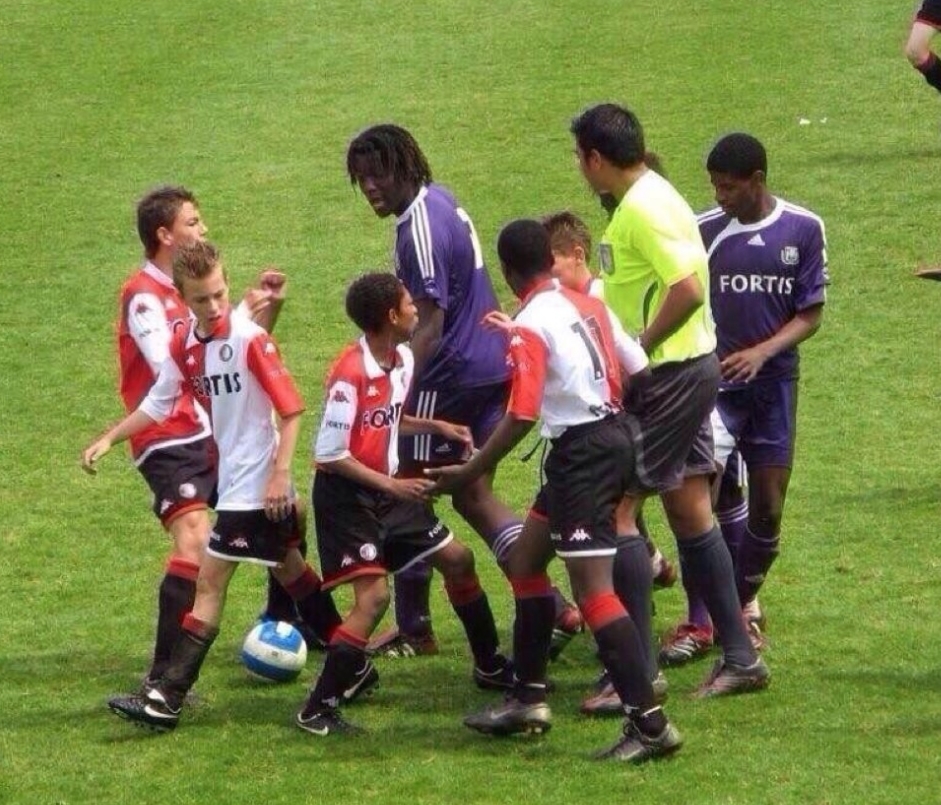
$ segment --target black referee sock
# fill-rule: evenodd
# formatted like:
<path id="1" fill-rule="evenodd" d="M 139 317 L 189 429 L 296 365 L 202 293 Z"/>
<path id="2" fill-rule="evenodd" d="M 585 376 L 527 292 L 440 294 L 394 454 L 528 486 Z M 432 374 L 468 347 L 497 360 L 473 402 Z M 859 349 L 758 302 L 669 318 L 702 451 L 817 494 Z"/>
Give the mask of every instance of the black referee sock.
<path id="1" fill-rule="evenodd" d="M 736 586 L 731 556 L 718 527 L 714 524 L 711 529 L 703 534 L 690 539 L 678 539 L 677 543 L 683 572 L 688 578 L 692 590 L 699 592 L 707 608 L 726 661 L 734 665 L 749 666 L 758 659 L 746 630 Z"/>

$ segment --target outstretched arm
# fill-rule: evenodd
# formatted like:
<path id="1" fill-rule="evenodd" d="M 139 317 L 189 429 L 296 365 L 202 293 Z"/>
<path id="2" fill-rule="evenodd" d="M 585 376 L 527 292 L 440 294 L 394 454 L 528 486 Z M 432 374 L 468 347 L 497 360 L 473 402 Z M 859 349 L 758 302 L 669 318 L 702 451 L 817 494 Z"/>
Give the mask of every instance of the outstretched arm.
<path id="1" fill-rule="evenodd" d="M 135 435 L 156 421 L 139 409 L 137 409 L 103 435 L 94 441 L 82 452 L 82 469 L 91 474 L 96 474 L 97 470 L 94 466 L 99 459 L 109 452 L 112 447 Z"/>

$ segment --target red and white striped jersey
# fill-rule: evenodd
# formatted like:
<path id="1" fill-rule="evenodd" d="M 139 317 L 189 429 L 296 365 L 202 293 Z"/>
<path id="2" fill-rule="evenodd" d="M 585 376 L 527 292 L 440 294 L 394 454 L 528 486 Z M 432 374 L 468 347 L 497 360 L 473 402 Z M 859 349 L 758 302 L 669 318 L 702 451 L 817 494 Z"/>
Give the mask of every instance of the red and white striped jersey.
<path id="1" fill-rule="evenodd" d="M 524 301 L 510 336 L 509 361 L 513 370 L 508 412 L 520 419 L 535 421 L 542 417 L 542 435 L 557 439 L 569 427 L 597 420 L 621 409 L 622 394 L 621 367 L 630 375 L 647 367 L 648 359 L 642 348 L 628 336 L 613 313 L 599 299 L 545 282 L 535 289 Z"/>
<path id="2" fill-rule="evenodd" d="M 279 437 L 272 413 L 283 417 L 303 412 L 304 404 L 291 375 L 281 360 L 276 344 L 268 332 L 232 308 L 209 339 L 201 339 L 196 333 L 194 323 L 175 332 L 171 341 L 168 358 L 164 361 L 156 382 L 139 408 L 158 422 L 169 414 L 182 396 L 191 391 L 210 414 L 213 436 L 218 449 L 218 511 L 242 511 L 263 509 L 267 483 L 274 463 Z"/>
<path id="3" fill-rule="evenodd" d="M 135 410 L 148 393 L 168 353 L 172 333 L 189 325 L 191 313 L 168 277 L 152 263 L 148 262 L 126 281 L 120 292 L 120 311 L 118 325 L 118 342 L 121 396 L 127 412 Z M 192 442 L 207 437 L 210 432 L 208 417 L 191 395 L 183 395 L 162 423 L 147 428 L 130 439 L 131 450 L 136 464 L 141 464 L 154 449 Z"/>
<path id="4" fill-rule="evenodd" d="M 402 410 L 413 377 L 414 361 L 411 350 L 405 345 L 397 346 L 394 367 L 388 372 L 381 367 L 370 351 L 365 338 L 361 338 L 344 349 L 329 371 L 326 386 L 326 396 L 321 423 L 314 447 L 314 456 L 319 468 L 329 471 L 329 463 L 351 457 L 376 471 L 388 475 L 394 475 L 398 468 L 398 433 Z"/>

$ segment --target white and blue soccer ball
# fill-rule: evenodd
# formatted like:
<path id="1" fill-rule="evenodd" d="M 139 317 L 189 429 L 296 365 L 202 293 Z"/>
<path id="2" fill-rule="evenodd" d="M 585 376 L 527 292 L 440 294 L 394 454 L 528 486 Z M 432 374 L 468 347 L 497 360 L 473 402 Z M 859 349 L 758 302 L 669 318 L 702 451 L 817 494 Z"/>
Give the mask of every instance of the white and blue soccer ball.
<path id="1" fill-rule="evenodd" d="M 300 632 L 292 624 L 281 621 L 265 621 L 255 625 L 247 635 L 243 643 L 241 659 L 250 673 L 265 680 L 277 682 L 288 682 L 296 679 L 306 664 L 307 654 L 307 646 Z"/>

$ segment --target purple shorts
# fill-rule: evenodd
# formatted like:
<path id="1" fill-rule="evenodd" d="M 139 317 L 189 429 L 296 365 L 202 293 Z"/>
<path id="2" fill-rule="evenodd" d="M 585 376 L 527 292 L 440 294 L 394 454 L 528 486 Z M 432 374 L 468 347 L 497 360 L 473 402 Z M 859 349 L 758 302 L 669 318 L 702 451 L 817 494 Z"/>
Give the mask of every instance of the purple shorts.
<path id="1" fill-rule="evenodd" d="M 798 389 L 796 379 L 753 383 L 733 390 L 723 390 L 718 394 L 717 410 L 730 434 L 734 437 L 738 449 L 747 467 L 754 468 L 770 466 L 792 467 L 796 426 Z"/>
<path id="2" fill-rule="evenodd" d="M 427 419 L 438 419 L 470 427 L 475 447 L 481 446 L 489 437 L 504 415 L 509 389 L 508 383 L 500 383 L 480 387 L 448 389 L 413 389 L 406 405 L 405 414 Z M 399 445 L 400 473 L 409 474 L 413 468 L 425 465 L 445 465 L 458 463 L 466 459 L 466 445 L 429 434 L 422 434 L 415 436 L 401 437 Z"/>

